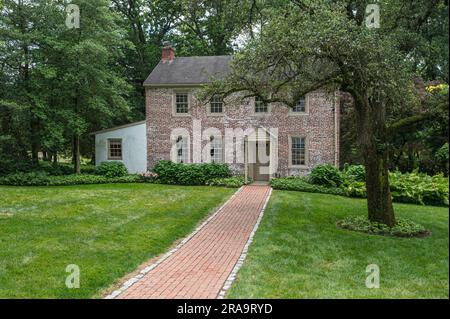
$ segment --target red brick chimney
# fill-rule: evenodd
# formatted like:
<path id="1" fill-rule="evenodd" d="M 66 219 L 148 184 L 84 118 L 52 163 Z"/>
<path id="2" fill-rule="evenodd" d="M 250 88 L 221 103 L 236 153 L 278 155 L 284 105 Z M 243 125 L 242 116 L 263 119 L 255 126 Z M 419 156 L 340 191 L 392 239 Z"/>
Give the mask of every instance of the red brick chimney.
<path id="1" fill-rule="evenodd" d="M 175 56 L 175 52 L 171 45 L 172 44 L 168 41 L 164 41 L 166 42 L 163 42 L 162 56 L 161 59 L 163 63 L 170 62 L 172 62 Z"/>

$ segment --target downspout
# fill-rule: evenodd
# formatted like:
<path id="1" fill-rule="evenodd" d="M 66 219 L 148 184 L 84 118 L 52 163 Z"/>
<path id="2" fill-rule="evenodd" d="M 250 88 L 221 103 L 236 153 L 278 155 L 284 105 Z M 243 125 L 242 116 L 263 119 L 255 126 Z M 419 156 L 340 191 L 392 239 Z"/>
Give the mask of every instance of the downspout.
<path id="1" fill-rule="evenodd" d="M 245 184 L 249 183 L 248 182 L 248 138 L 246 135 L 244 138 L 244 162 L 245 180 Z"/>
<path id="2" fill-rule="evenodd" d="M 334 111 L 334 164 L 337 168 L 339 164 L 339 150 L 338 152 L 339 146 L 339 137 L 338 139 L 339 131 L 339 126 L 338 109 L 337 104 L 338 106 L 337 99 L 338 101 L 337 93 L 335 90 L 334 95 L 334 100 L 333 98 L 334 107 L 333 105 Z"/>

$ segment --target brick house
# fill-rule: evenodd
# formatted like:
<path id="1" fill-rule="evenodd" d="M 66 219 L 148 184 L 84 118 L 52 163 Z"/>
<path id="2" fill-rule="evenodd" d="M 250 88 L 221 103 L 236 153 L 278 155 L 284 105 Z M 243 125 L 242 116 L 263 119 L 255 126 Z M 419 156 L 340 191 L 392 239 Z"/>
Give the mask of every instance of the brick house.
<path id="1" fill-rule="evenodd" d="M 238 99 L 233 97 L 222 100 L 219 96 L 215 96 L 207 103 L 199 101 L 196 97 L 196 90 L 213 78 L 221 78 L 227 74 L 232 56 L 175 57 L 175 53 L 172 47 L 166 43 L 162 52 L 162 59 L 144 82 L 146 99 L 147 159 L 147 165 L 150 170 L 158 160 L 170 160 L 187 163 L 210 162 L 227 162 L 235 174 L 245 174 L 255 180 L 266 180 L 275 176 L 303 175 L 320 162 L 338 165 L 339 153 L 339 110 L 338 95 L 317 91 L 306 94 L 293 109 L 278 103 L 264 104 L 257 98 Z M 236 144 L 238 135 L 244 142 Z M 229 141 L 236 143 L 231 147 L 226 147 Z"/>

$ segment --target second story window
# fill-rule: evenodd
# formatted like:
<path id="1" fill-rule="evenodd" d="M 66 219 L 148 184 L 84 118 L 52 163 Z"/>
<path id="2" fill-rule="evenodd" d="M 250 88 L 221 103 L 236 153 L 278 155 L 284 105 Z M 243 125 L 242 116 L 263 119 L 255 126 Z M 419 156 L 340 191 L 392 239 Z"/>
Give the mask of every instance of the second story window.
<path id="1" fill-rule="evenodd" d="M 176 93 L 175 100 L 175 113 L 178 114 L 188 114 L 189 110 L 188 95 L 188 93 Z"/>
<path id="2" fill-rule="evenodd" d="M 218 95 L 214 95 L 211 100 L 210 105 L 210 113 L 213 114 L 219 114 L 223 113 L 223 102 L 222 97 Z"/>
<path id="3" fill-rule="evenodd" d="M 301 97 L 295 106 L 292 108 L 292 112 L 295 113 L 305 113 L 306 111 L 306 99 L 305 97 Z"/>
<path id="4" fill-rule="evenodd" d="M 255 98 L 255 113 L 268 113 L 268 104 L 263 102 L 261 98 L 257 96 Z"/>

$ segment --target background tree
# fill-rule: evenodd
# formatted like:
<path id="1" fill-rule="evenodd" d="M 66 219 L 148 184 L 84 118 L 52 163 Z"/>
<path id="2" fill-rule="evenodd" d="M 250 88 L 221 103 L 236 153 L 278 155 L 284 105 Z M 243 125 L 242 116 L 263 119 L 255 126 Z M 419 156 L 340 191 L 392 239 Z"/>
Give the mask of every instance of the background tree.
<path id="1" fill-rule="evenodd" d="M 57 52 L 54 57 L 65 57 L 52 62 L 57 70 L 58 83 L 55 83 L 53 98 L 61 110 L 60 115 L 66 125 L 66 134 L 71 137 L 72 145 L 72 154 L 75 172 L 80 173 L 80 137 L 84 134 L 92 131 L 96 128 L 111 125 L 113 121 L 127 115 L 129 108 L 126 98 L 130 88 L 126 81 L 121 76 L 121 68 L 114 63 L 123 56 L 123 49 L 127 44 L 123 30 L 117 26 L 117 17 L 109 6 L 109 2 L 105 0 L 79 0 L 70 2 L 78 5 L 80 9 L 80 28 L 63 28 L 56 38 L 54 48 Z"/>

